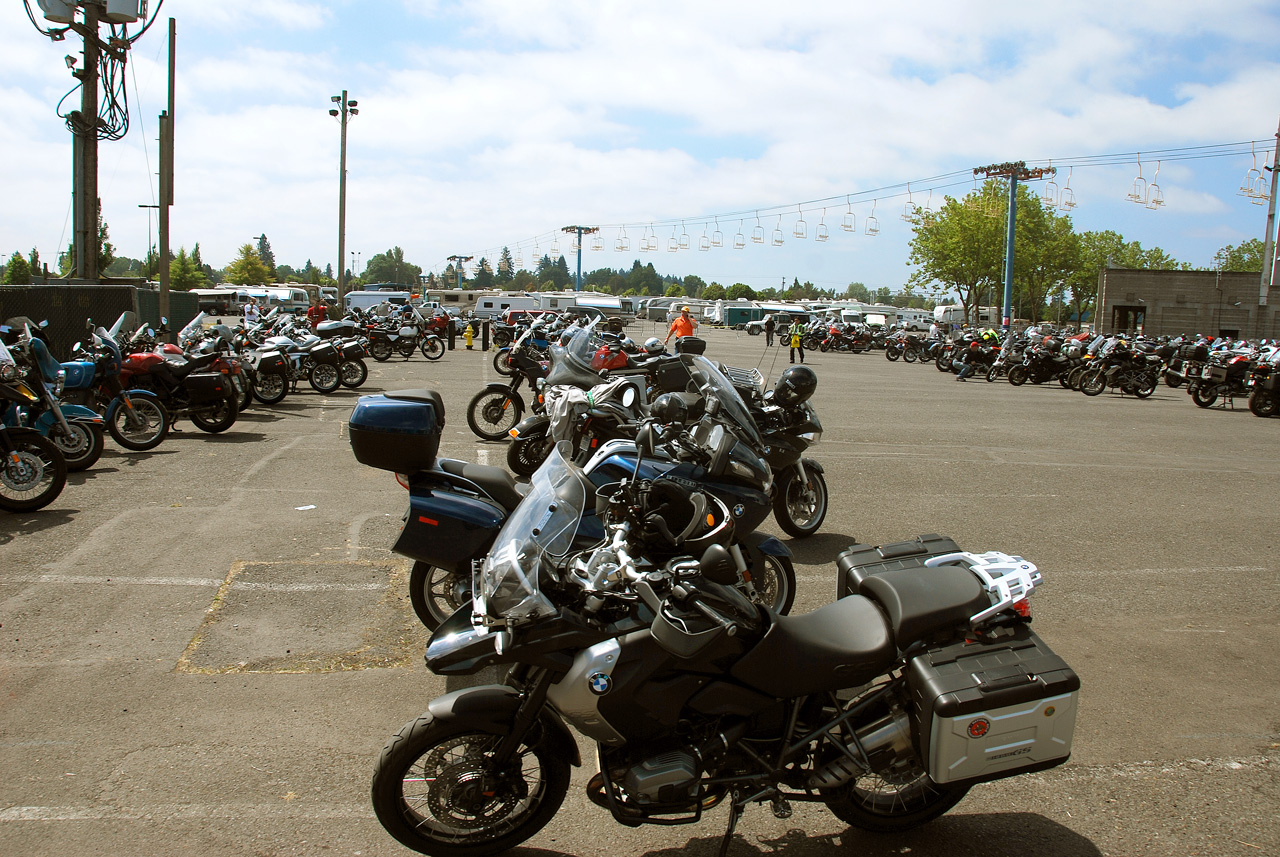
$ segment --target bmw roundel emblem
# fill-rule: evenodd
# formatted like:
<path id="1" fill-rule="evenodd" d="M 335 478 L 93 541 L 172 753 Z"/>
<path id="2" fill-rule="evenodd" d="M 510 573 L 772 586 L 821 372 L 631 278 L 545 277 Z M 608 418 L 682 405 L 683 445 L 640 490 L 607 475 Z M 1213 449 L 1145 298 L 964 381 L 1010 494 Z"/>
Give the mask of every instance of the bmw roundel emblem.
<path id="1" fill-rule="evenodd" d="M 591 692 L 597 695 L 603 695 L 608 693 L 612 687 L 612 680 L 609 675 L 602 673 L 595 673 L 590 676 L 588 681 Z"/>
<path id="2" fill-rule="evenodd" d="M 745 512 L 745 506 L 742 504 L 736 504 L 732 510 L 734 517 L 741 517 Z"/>

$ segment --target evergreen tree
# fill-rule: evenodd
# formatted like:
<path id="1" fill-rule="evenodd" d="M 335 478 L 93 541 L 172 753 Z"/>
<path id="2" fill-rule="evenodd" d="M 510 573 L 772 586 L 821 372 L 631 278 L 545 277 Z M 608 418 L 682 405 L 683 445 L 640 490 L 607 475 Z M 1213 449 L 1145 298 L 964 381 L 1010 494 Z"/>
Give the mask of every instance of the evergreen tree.
<path id="1" fill-rule="evenodd" d="M 500 284 L 506 284 L 512 282 L 515 274 L 513 257 L 508 247 L 503 246 L 495 275 L 495 281 Z"/>
<path id="2" fill-rule="evenodd" d="M 206 278 L 201 270 L 195 263 L 194 257 L 187 254 L 184 247 L 180 247 L 179 253 L 170 264 L 169 271 L 170 289 L 189 290 L 195 288 L 205 288 L 207 284 Z"/>
<path id="3" fill-rule="evenodd" d="M 27 259 L 19 252 L 15 251 L 11 257 L 6 267 L 3 283 L 7 285 L 30 285 L 32 280 L 31 269 Z"/>
<path id="4" fill-rule="evenodd" d="M 478 262 L 473 280 L 475 288 L 482 289 L 492 289 L 496 281 L 490 262 L 482 256 Z"/>
<path id="5" fill-rule="evenodd" d="M 42 276 L 42 268 L 38 250 L 32 247 L 28 260 L 33 279 Z"/>
<path id="6" fill-rule="evenodd" d="M 225 278 L 226 282 L 238 285 L 255 285 L 275 282 L 266 266 L 258 255 L 253 245 L 245 244 L 240 249 L 237 257 L 226 269 Z"/>
<path id="7" fill-rule="evenodd" d="M 276 267 L 276 261 L 269 241 L 264 233 L 258 237 L 257 250 L 257 254 L 262 263 L 266 268 L 270 277 L 267 282 L 275 282 L 278 278 Z"/>

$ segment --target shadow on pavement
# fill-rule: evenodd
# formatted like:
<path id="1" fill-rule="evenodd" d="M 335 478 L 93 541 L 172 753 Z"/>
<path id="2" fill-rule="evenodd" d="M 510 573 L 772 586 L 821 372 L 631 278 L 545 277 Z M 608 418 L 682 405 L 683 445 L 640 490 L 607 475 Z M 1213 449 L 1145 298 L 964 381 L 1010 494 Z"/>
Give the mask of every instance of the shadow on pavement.
<path id="1" fill-rule="evenodd" d="M 0 544 L 7 544 L 20 535 L 27 535 L 57 527 L 72 520 L 82 510 L 74 509 L 59 509 L 54 511 L 42 510 L 31 512 L 4 513 L 0 518 Z"/>
<path id="2" fill-rule="evenodd" d="M 855 536 L 839 533 L 820 532 L 812 536 L 801 539 L 792 538 L 785 541 L 786 546 L 791 550 L 794 560 L 802 564 L 817 564 L 834 563 L 836 556 L 858 540 Z"/>

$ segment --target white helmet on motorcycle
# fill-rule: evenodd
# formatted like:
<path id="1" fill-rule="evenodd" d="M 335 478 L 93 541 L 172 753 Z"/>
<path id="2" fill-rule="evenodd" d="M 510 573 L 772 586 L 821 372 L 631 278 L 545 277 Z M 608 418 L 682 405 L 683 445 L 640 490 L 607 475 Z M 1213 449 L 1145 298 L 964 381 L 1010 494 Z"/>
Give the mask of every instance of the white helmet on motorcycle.
<path id="1" fill-rule="evenodd" d="M 657 353 L 661 353 L 664 349 L 663 342 L 655 336 L 646 340 L 644 344 L 644 350 L 648 353 L 652 354 Z"/>

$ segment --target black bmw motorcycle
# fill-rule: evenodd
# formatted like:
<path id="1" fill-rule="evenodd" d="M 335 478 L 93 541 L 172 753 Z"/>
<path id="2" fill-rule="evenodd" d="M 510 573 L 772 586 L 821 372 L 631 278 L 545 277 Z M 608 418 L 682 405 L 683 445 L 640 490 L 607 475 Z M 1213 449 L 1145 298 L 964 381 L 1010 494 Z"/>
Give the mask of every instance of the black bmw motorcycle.
<path id="1" fill-rule="evenodd" d="M 637 478 L 599 489 L 573 464 L 554 454 L 535 475 L 532 491 L 476 573 L 477 589 L 471 609 L 459 610 L 431 637 L 425 663 L 438 675 L 467 675 L 492 666 L 507 668 L 504 682 L 468 688 L 439 697 L 390 739 L 377 761 L 371 799 L 380 824 L 401 843 L 421 853 L 451 857 L 496 854 L 527 841 L 555 817 L 569 789 L 572 767 L 582 765 L 573 729 L 597 743 L 599 769 L 586 786 L 587 798 L 624 826 L 694 824 L 718 804 L 729 808 L 722 855 L 746 806 L 767 802 L 779 819 L 791 816 L 793 802 L 820 802 L 849 825 L 880 832 L 908 831 L 948 811 L 977 783 L 1056 766 L 1069 757 L 1080 681 L 1028 627 L 1027 596 L 1042 580 L 1034 564 L 1001 553 L 926 555 L 924 543 L 885 546 L 841 567 L 852 593 L 805 616 L 780 616 L 749 601 L 733 586 L 732 518 L 712 495 Z M 577 528 L 589 503 L 605 523 L 606 537 L 592 549 L 576 549 Z"/>

